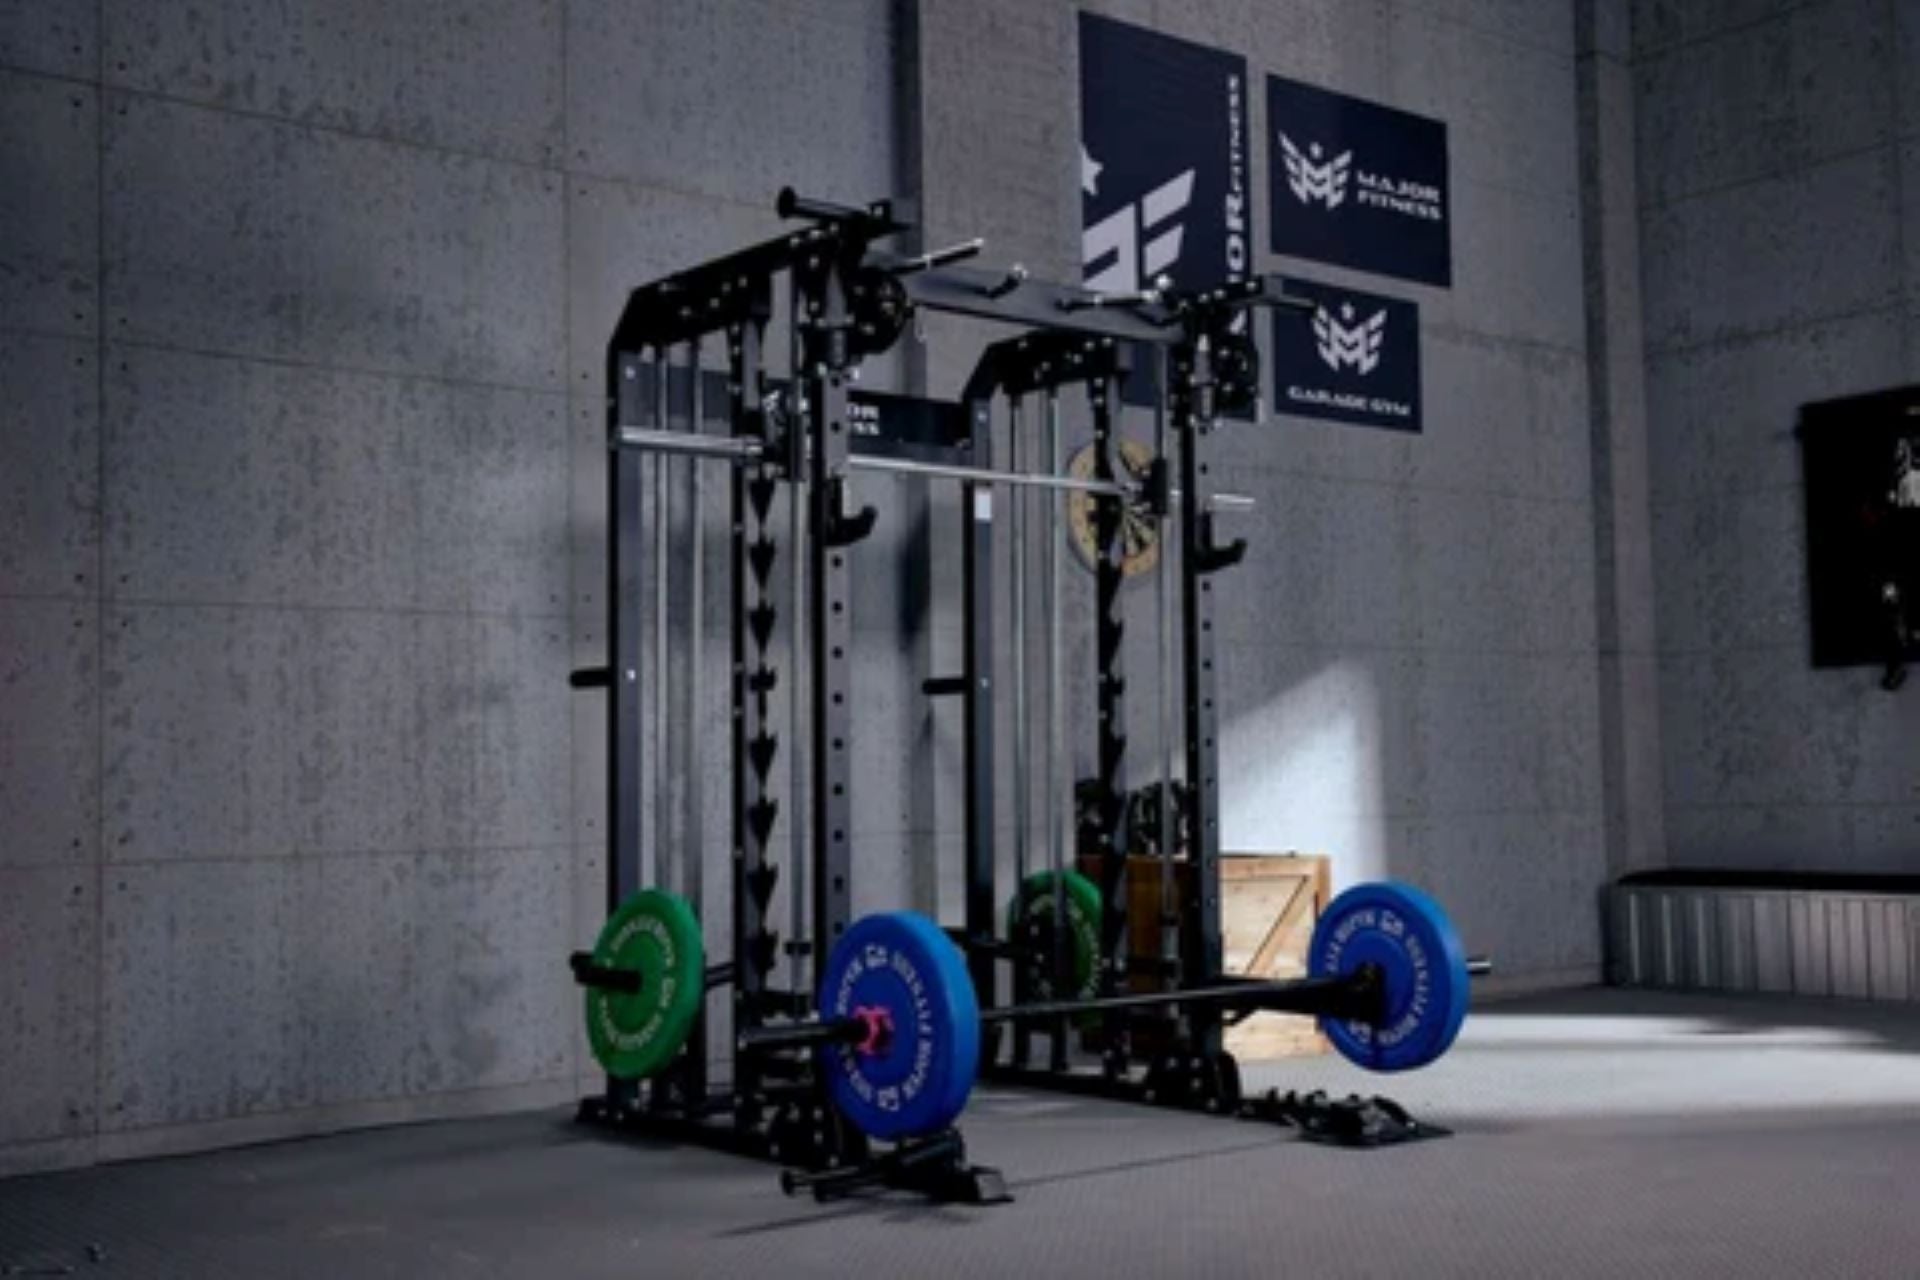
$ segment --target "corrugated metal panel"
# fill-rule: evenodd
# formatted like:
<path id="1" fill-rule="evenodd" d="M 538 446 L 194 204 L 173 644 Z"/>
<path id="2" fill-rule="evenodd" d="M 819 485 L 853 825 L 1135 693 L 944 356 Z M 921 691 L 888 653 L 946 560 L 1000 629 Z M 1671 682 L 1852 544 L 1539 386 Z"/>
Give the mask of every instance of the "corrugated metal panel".
<path id="1" fill-rule="evenodd" d="M 1827 938 L 1827 917 L 1824 905 L 1803 895 L 1796 895 L 1789 899 L 1793 937 L 1793 967 L 1796 993 L 1808 995 L 1831 995 L 1829 956 Z"/>
<path id="2" fill-rule="evenodd" d="M 1872 903 L 1874 926 L 1870 938 L 1870 951 L 1873 958 L 1873 997 L 1882 1000 L 1906 1000 L 1910 998 L 1910 980 L 1907 905 L 1899 900 L 1887 899 Z"/>
<path id="3" fill-rule="evenodd" d="M 1705 990 L 1718 990 L 1720 986 L 1720 943 L 1718 939 L 1720 915 L 1715 909 L 1716 898 L 1721 895 L 1708 892 L 1696 892 L 1688 897 L 1686 916 L 1688 920 L 1688 960 L 1692 966 L 1690 985 Z"/>
<path id="4" fill-rule="evenodd" d="M 1794 989 L 1793 949 L 1788 898 L 1781 895 L 1771 894 L 1754 897 L 1752 943 L 1754 954 L 1755 988 L 1761 992 L 1788 993 Z"/>
<path id="5" fill-rule="evenodd" d="M 1753 898 L 1742 894 L 1722 894 L 1717 901 L 1720 964 L 1720 983 L 1726 990 L 1751 991 L 1755 989 L 1753 946 Z"/>
<path id="6" fill-rule="evenodd" d="M 1637 894 L 1632 889 L 1615 886 L 1609 893 L 1607 899 L 1607 916 L 1609 949 L 1608 960 L 1609 982 L 1616 986 L 1641 986 L 1639 973 L 1640 955 L 1639 903 Z"/>
<path id="7" fill-rule="evenodd" d="M 1868 999 L 1872 993 L 1868 952 L 1868 931 L 1866 903 L 1856 897 L 1829 901 L 1829 923 L 1831 942 L 1836 958 L 1835 994 L 1849 998 Z"/>
<path id="8" fill-rule="evenodd" d="M 1684 985 L 1682 958 L 1684 951 L 1680 922 L 1682 902 L 1679 896 L 1671 893 L 1661 893 L 1653 900 L 1657 910 L 1657 924 L 1655 962 L 1651 969 L 1654 984 L 1663 987 L 1679 987 Z"/>
<path id="9" fill-rule="evenodd" d="M 1849 894 L 1617 886 L 1611 897 L 1609 972 L 1616 984 L 1685 989 L 1778 992 L 1893 1001 L 1920 1001 L 1920 903 L 1904 897 L 1873 897 Z"/>

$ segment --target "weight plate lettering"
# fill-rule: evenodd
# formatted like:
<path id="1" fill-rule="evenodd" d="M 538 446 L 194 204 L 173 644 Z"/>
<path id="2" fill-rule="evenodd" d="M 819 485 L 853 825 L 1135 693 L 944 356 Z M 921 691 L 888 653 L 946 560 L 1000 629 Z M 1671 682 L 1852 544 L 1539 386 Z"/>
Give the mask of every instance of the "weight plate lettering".
<path id="1" fill-rule="evenodd" d="M 609 1075 L 624 1079 L 647 1078 L 665 1067 L 683 1048 L 704 999 L 704 952 L 698 921 L 686 901 L 657 889 L 647 889 L 628 898 L 607 921 L 594 947 L 593 960 L 599 966 L 636 971 L 642 976 L 639 990 L 631 993 L 590 987 L 585 998 L 590 1051 Z"/>
<path id="2" fill-rule="evenodd" d="M 908 911 L 867 916 L 854 924 L 834 945 L 824 971 L 818 999 L 821 1016 L 830 1021 L 883 1011 L 891 1031 L 875 1046 L 830 1044 L 820 1049 L 820 1065 L 836 1108 L 857 1128 L 876 1139 L 893 1140 L 947 1129 L 965 1107 L 978 1069 L 980 1026 L 977 998 L 959 948 L 929 918 Z"/>
<path id="3" fill-rule="evenodd" d="M 1379 967 L 1386 989 L 1386 1019 L 1377 1027 L 1364 1022 L 1321 1019 L 1321 1027 L 1340 1054 L 1360 1066 L 1384 1073 L 1422 1068 L 1443 1055 L 1453 1043 L 1467 1013 L 1470 983 L 1464 949 L 1446 914 L 1432 898 L 1408 885 L 1384 882 L 1353 887 L 1338 896 L 1316 924 L 1309 951 L 1309 971 L 1316 978 L 1349 974 L 1368 962 Z"/>

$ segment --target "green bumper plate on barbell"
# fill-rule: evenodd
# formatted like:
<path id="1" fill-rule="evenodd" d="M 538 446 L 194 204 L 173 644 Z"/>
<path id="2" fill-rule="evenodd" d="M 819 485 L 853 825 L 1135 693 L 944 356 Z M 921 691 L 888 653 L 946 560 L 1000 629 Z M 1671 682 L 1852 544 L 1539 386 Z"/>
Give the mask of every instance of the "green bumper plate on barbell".
<path id="1" fill-rule="evenodd" d="M 592 1054 L 608 1074 L 625 1080 L 650 1077 L 669 1063 L 686 1043 L 704 998 L 704 953 L 698 920 L 686 901 L 658 889 L 647 889 L 633 895 L 610 916 L 595 945 L 593 959 L 597 965 L 640 973 L 641 987 L 633 993 L 591 988 L 586 995 L 587 1027 Z"/>
<path id="2" fill-rule="evenodd" d="M 1043 961 L 1028 969 L 1035 999 L 1090 999 L 1098 994 L 1098 967 L 1102 902 L 1099 889 L 1085 874 L 1066 868 L 1059 877 L 1062 888 L 1060 904 L 1066 927 L 1064 941 L 1072 975 L 1072 989 L 1056 993 L 1048 965 Z M 1055 899 L 1055 873 L 1044 871 L 1028 875 L 1008 907 L 1009 937 L 1018 940 L 1037 933 L 1043 946 L 1050 945 Z"/>

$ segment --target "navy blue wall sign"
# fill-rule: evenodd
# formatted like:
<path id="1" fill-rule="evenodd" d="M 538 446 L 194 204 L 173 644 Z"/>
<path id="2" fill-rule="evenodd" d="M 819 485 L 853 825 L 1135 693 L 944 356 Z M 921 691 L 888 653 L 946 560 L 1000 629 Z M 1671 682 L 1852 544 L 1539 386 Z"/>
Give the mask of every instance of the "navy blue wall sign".
<path id="1" fill-rule="evenodd" d="M 1419 328 L 1418 306 L 1413 302 L 1287 277 L 1286 293 L 1315 301 L 1317 308 L 1311 318 L 1291 310 L 1275 310 L 1272 350 L 1276 413 L 1414 432 L 1421 431 Z"/>
<path id="2" fill-rule="evenodd" d="M 1132 292 L 1164 273 L 1182 286 L 1203 287 L 1246 276 L 1249 255 L 1246 63 L 1241 57 L 1085 13 L 1079 19 L 1083 281 L 1101 292 Z"/>
<path id="3" fill-rule="evenodd" d="M 1247 70 L 1242 57 L 1082 12 L 1079 21 L 1081 143 L 1078 174 L 1082 214 L 1082 280 L 1087 287 L 1103 293 L 1132 293 L 1164 274 L 1184 287 L 1206 287 L 1247 276 L 1251 254 Z M 1142 359 L 1125 387 L 1128 403 L 1152 403 L 1152 364 Z"/>
<path id="4" fill-rule="evenodd" d="M 1267 79 L 1270 189 L 1271 248 L 1278 253 L 1446 287 L 1451 285 L 1447 135 L 1442 122 L 1269 75 Z"/>

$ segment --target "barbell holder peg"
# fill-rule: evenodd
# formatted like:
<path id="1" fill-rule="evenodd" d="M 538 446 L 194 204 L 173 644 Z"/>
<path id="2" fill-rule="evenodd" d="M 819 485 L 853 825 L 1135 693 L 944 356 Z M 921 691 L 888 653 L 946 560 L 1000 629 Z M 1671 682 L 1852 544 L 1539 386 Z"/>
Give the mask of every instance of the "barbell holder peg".
<path id="1" fill-rule="evenodd" d="M 1029 271 L 1021 264 L 1016 263 L 1008 269 L 1002 280 L 992 285 L 979 288 L 981 295 L 990 300 L 996 300 L 1011 294 L 1023 285 L 1029 277 Z"/>
<path id="2" fill-rule="evenodd" d="M 1159 305 L 1170 283 L 1164 276 L 1149 288 L 1122 294 L 1091 294 L 1081 297 L 1064 297 L 1057 300 L 1056 305 L 1059 310 L 1070 313 L 1085 310 L 1112 309 L 1134 309 L 1142 307 Z"/>
<path id="3" fill-rule="evenodd" d="M 984 238 L 976 237 L 939 250 L 928 252 L 893 265 L 887 268 L 888 273 L 896 277 L 909 275 L 973 258 L 982 252 L 985 246 Z"/>
<path id="4" fill-rule="evenodd" d="M 776 215 L 783 219 L 802 219 L 820 222 L 844 222 L 873 216 L 873 211 L 802 196 L 792 186 L 785 186 L 778 192 L 775 203 Z"/>

